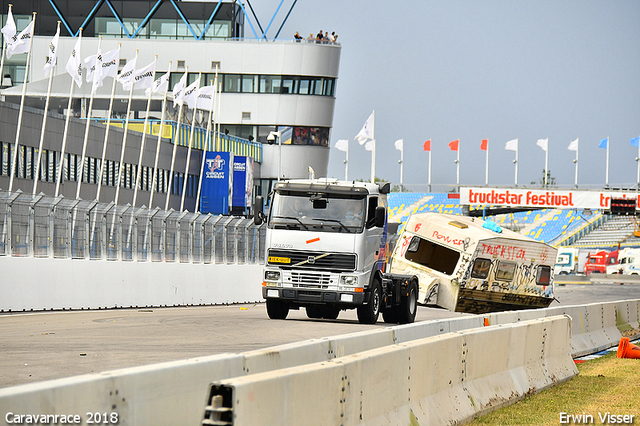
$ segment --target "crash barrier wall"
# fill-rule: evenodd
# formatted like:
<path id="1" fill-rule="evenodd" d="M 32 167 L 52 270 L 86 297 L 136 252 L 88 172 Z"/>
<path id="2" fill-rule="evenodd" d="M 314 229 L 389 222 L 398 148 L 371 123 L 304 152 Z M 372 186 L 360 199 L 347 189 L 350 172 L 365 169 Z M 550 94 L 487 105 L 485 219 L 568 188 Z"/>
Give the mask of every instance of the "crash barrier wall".
<path id="1" fill-rule="evenodd" d="M 640 336 L 639 312 L 640 304 L 638 300 L 619 301 L 596 303 L 584 305 L 564 306 L 534 310 L 496 313 L 484 315 L 490 325 L 511 323 L 531 319 L 566 314 L 572 318 L 571 353 L 573 357 L 578 357 L 603 350 L 618 344 L 623 335 L 634 338 Z"/>
<path id="2" fill-rule="evenodd" d="M 551 316 L 547 309 L 541 309 L 482 315 L 469 315 L 451 319 L 426 321 L 350 334 L 305 341 L 248 352 L 238 355 L 230 354 L 131 368 L 6 388 L 0 388 L 0 413 L 12 412 L 30 412 L 48 414 L 77 412 L 89 408 L 101 412 L 110 411 L 115 393 L 126 400 L 126 406 L 118 405 L 126 417 L 129 425 L 153 425 L 198 424 L 202 418 L 202 403 L 205 399 L 209 383 L 227 378 L 326 361 L 393 344 L 404 344 L 419 339 L 483 326 L 485 319 L 492 324 L 507 324 Z M 619 321 L 628 323 L 630 327 L 637 328 L 639 300 L 614 302 Z M 565 336 L 574 357 L 576 346 L 582 351 L 590 344 L 595 346 L 590 352 L 597 352 L 595 345 L 590 338 L 586 339 L 581 326 L 577 328 L 575 319 L 573 323 L 574 336 Z M 579 319 L 582 307 L 586 318 L 586 305 L 564 307 Z M 434 357 L 441 366 L 440 354 Z M 443 358 L 448 359 L 452 354 L 441 354 Z M 604 309 L 600 312 L 611 313 L 611 309 Z M 604 322 L 591 322 L 593 327 Z"/>
<path id="3" fill-rule="evenodd" d="M 0 256 L 0 312 L 78 309 L 89 309 L 207 305 L 257 302 L 262 300 L 260 283 L 262 279 L 262 267 L 258 265 L 225 265 L 172 263 L 132 262 L 112 262 L 104 260 L 43 259 L 8 257 Z"/>
<path id="4" fill-rule="evenodd" d="M 578 373 L 569 352 L 570 318 L 564 315 L 511 324 L 461 331 L 370 350 L 324 362 L 230 379 L 211 384 L 202 425 L 328 425 L 367 425 L 412 424 L 447 425 L 464 422 L 476 416 L 511 403 L 573 377 Z"/>
<path id="5" fill-rule="evenodd" d="M 102 260 L 117 260 L 147 262 L 163 262 L 231 264 L 264 264 L 266 230 L 265 225 L 256 226 L 251 218 L 184 212 L 156 208 L 138 207 L 93 201 L 75 200 L 16 192 L 0 191 L 0 256 L 10 256 L 46 258 L 64 258 Z"/>

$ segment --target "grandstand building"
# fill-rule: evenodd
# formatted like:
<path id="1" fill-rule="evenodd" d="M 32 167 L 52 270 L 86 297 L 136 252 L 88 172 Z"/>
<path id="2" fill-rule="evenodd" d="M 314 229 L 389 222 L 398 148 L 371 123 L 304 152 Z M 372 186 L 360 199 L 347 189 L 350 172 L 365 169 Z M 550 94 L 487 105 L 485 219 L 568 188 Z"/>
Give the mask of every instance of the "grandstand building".
<path id="1" fill-rule="evenodd" d="M 60 160 L 63 129 L 71 79 L 64 69 L 82 27 L 81 57 L 85 58 L 96 53 L 100 37 L 102 53 L 121 47 L 119 65 L 120 69 L 138 53 L 137 63 L 139 68 L 152 62 L 157 54 L 157 77 L 171 71 L 170 89 L 187 72 L 189 84 L 201 75 L 202 86 L 214 84 L 216 69 L 222 89 L 219 112 L 220 131 L 219 150 L 254 158 L 254 195 L 266 195 L 277 178 L 302 178 L 308 176 L 310 166 L 318 176 L 326 175 L 341 49 L 339 44 L 290 40 L 268 39 L 259 22 L 250 20 L 244 3 L 233 1 L 225 2 L 165 0 L 34 0 L 24 1 L 0 0 L 3 27 L 6 22 L 9 3 L 19 32 L 30 22 L 33 11 L 37 13 L 17 162 L 12 191 L 32 192 L 48 80 L 42 71 L 57 21 L 61 21 L 61 35 L 53 81 L 37 191 L 53 196 L 55 169 Z M 170 208 L 179 209 L 186 169 L 186 209 L 193 211 L 204 143 L 205 113 L 188 111 L 179 127 L 170 92 L 166 110 L 170 121 L 163 129 L 158 172 L 153 176 L 154 156 L 163 96 L 153 95 L 149 115 L 157 127 L 146 137 L 137 205 L 149 205 L 151 184 L 155 178 L 157 192 L 152 205 L 162 207 L 171 181 Z M 5 60 L 0 105 L 0 189 L 8 189 L 27 53 L 22 53 Z M 112 85 L 109 77 L 95 95 L 91 117 L 102 119 L 92 123 L 83 171 L 80 198 L 90 200 L 96 197 L 104 136 Z M 90 98 L 90 84 L 84 83 L 81 89 L 75 88 L 70 130 L 64 158 L 62 196 L 75 199 L 86 122 L 85 118 Z M 120 158 L 128 94 L 117 84 L 110 128 L 99 201 L 111 202 L 115 193 L 116 171 Z M 118 204 L 133 203 L 136 170 L 142 142 L 142 127 L 147 101 L 144 91 L 133 91 L 130 118 L 132 122 L 124 156 L 125 165 Z M 196 128 L 193 146 L 194 150 L 187 165 L 190 124 L 195 120 Z M 173 144 L 175 140 L 178 147 L 174 175 L 169 177 Z M 282 135 L 272 145 L 266 138 L 275 130 Z"/>

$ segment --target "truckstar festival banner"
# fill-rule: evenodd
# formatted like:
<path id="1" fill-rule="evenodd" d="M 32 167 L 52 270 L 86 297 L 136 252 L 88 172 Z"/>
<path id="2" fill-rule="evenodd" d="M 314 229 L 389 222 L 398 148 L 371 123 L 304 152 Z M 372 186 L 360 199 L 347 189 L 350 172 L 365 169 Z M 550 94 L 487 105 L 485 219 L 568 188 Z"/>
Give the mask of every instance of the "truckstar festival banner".
<path id="1" fill-rule="evenodd" d="M 231 205 L 233 192 L 233 172 L 234 154 L 231 152 L 206 152 L 204 168 L 202 175 L 202 189 L 200 207 L 201 213 L 228 214 Z"/>
<path id="2" fill-rule="evenodd" d="M 461 187 L 460 192 L 460 204 L 467 205 L 498 205 L 512 207 L 525 207 L 571 209 L 611 209 L 611 199 L 627 199 L 636 200 L 636 209 L 640 198 L 640 194 L 631 192 L 593 191 L 542 190 L 537 189 L 516 189 L 473 187 Z"/>

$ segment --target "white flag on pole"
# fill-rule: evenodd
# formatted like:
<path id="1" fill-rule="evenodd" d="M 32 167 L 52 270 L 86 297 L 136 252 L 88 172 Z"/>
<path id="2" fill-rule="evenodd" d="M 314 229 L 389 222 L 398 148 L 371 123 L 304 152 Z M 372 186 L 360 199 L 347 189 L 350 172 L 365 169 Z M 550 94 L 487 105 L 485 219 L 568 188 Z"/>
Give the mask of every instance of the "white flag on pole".
<path id="1" fill-rule="evenodd" d="M 395 141 L 394 145 L 396 150 L 403 151 L 403 139 L 398 139 L 400 140 Z"/>
<path id="2" fill-rule="evenodd" d="M 348 151 L 348 140 L 342 139 L 343 140 L 338 140 L 335 145 L 335 148 L 341 151 L 346 152 Z"/>
<path id="3" fill-rule="evenodd" d="M 156 65 L 157 59 L 154 59 L 154 61 L 145 67 L 139 69 L 134 72 L 133 81 L 134 81 L 133 86 L 134 90 L 147 89 L 153 86 Z"/>
<path id="4" fill-rule="evenodd" d="M 200 81 L 197 78 L 193 83 L 186 87 L 184 91 L 183 99 L 187 104 L 189 108 L 194 109 L 196 105 L 197 94 Z"/>
<path id="5" fill-rule="evenodd" d="M 9 8 L 7 20 L 5 25 L 2 29 L 1 31 L 5 37 L 5 41 L 6 41 L 8 45 L 15 34 L 16 34 L 17 30 L 15 22 L 13 18 L 12 12 L 11 8 Z"/>
<path id="6" fill-rule="evenodd" d="M 27 27 L 19 34 L 14 34 L 14 36 L 7 40 L 7 51 L 6 56 L 8 60 L 12 55 L 17 54 L 24 53 L 28 52 L 30 44 L 30 40 L 33 35 L 34 26 L 34 22 L 35 21 L 31 20 Z"/>
<path id="7" fill-rule="evenodd" d="M 517 151 L 518 149 L 518 140 L 517 138 L 506 142 L 505 149 L 506 150 Z"/>
<path id="8" fill-rule="evenodd" d="M 175 84 L 173 88 L 174 104 L 174 110 L 178 106 L 182 106 L 184 102 L 184 94 L 186 83 L 187 73 L 185 72 L 179 81 L 179 82 Z"/>
<path id="9" fill-rule="evenodd" d="M 101 78 L 103 79 L 109 77 L 117 78 L 117 74 L 119 63 L 119 59 L 120 49 L 115 49 L 102 55 L 102 61 Z"/>
<path id="10" fill-rule="evenodd" d="M 85 78 L 87 83 L 92 83 L 93 81 L 93 76 L 95 71 L 96 55 L 92 55 L 84 59 L 86 70 L 85 74 Z"/>
<path id="11" fill-rule="evenodd" d="M 199 109 L 205 110 L 213 113 L 214 108 L 213 101 L 213 96 L 215 92 L 215 86 L 212 85 L 210 86 L 201 87 L 198 91 L 198 95 L 197 96 L 198 100 L 197 104 Z"/>
<path id="12" fill-rule="evenodd" d="M 58 45 L 60 34 L 60 28 L 58 25 L 57 31 L 50 43 L 48 52 L 47 61 L 44 66 L 43 69 L 45 77 L 49 77 L 49 76 L 53 69 L 56 63 L 57 59 L 57 55 Z"/>
<path id="13" fill-rule="evenodd" d="M 165 94 L 168 90 L 168 85 L 170 76 L 170 72 L 167 72 L 159 78 L 155 80 L 151 88 L 148 88 L 145 92 L 145 93 L 148 97 L 150 89 L 153 93 L 161 92 L 165 92 Z"/>
<path id="14" fill-rule="evenodd" d="M 69 59 L 66 66 L 66 70 L 70 75 L 76 83 L 79 88 L 82 86 L 82 73 L 81 48 L 81 36 L 79 36 Z"/>
<path id="15" fill-rule="evenodd" d="M 373 151 L 373 141 L 367 141 L 365 144 L 365 150 L 368 151 Z"/>
<path id="16" fill-rule="evenodd" d="M 372 113 L 367 120 L 360 131 L 355 137 L 355 138 L 359 143 L 361 145 L 365 143 L 369 139 L 373 139 L 374 123 L 374 113 Z"/>
<path id="17" fill-rule="evenodd" d="M 100 86 L 101 87 L 104 79 L 103 72 L 102 61 L 103 57 L 101 53 L 98 53 L 95 60 L 94 65 L 94 71 L 92 77 L 93 77 L 92 82 L 92 94 L 96 94 L 95 93 Z"/>
<path id="18" fill-rule="evenodd" d="M 542 150 L 546 152 L 548 149 L 548 138 L 544 139 L 539 139 L 536 144 L 542 148 Z"/>
<path id="19" fill-rule="evenodd" d="M 578 151 L 579 142 L 579 138 L 575 139 L 577 140 L 572 141 L 568 147 L 568 150 L 574 151 Z"/>
<path id="20" fill-rule="evenodd" d="M 117 80 L 122 86 L 123 90 L 127 91 L 131 89 L 131 83 L 133 80 L 134 73 L 136 68 L 137 56 L 134 57 L 134 58 L 128 61 L 117 78 Z"/>

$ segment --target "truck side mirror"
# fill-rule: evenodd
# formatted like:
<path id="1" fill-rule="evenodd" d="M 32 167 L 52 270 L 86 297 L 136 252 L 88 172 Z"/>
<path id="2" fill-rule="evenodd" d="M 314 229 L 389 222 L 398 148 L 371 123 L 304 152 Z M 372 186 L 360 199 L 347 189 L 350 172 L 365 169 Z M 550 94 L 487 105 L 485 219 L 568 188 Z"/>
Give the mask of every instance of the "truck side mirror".
<path id="1" fill-rule="evenodd" d="M 263 223 L 264 216 L 263 209 L 263 197 L 261 196 L 256 196 L 255 198 L 254 209 L 254 223 L 257 227 Z"/>
<path id="2" fill-rule="evenodd" d="M 385 222 L 386 218 L 386 208 L 382 206 L 377 206 L 375 210 L 375 226 L 378 227 L 384 227 Z"/>

